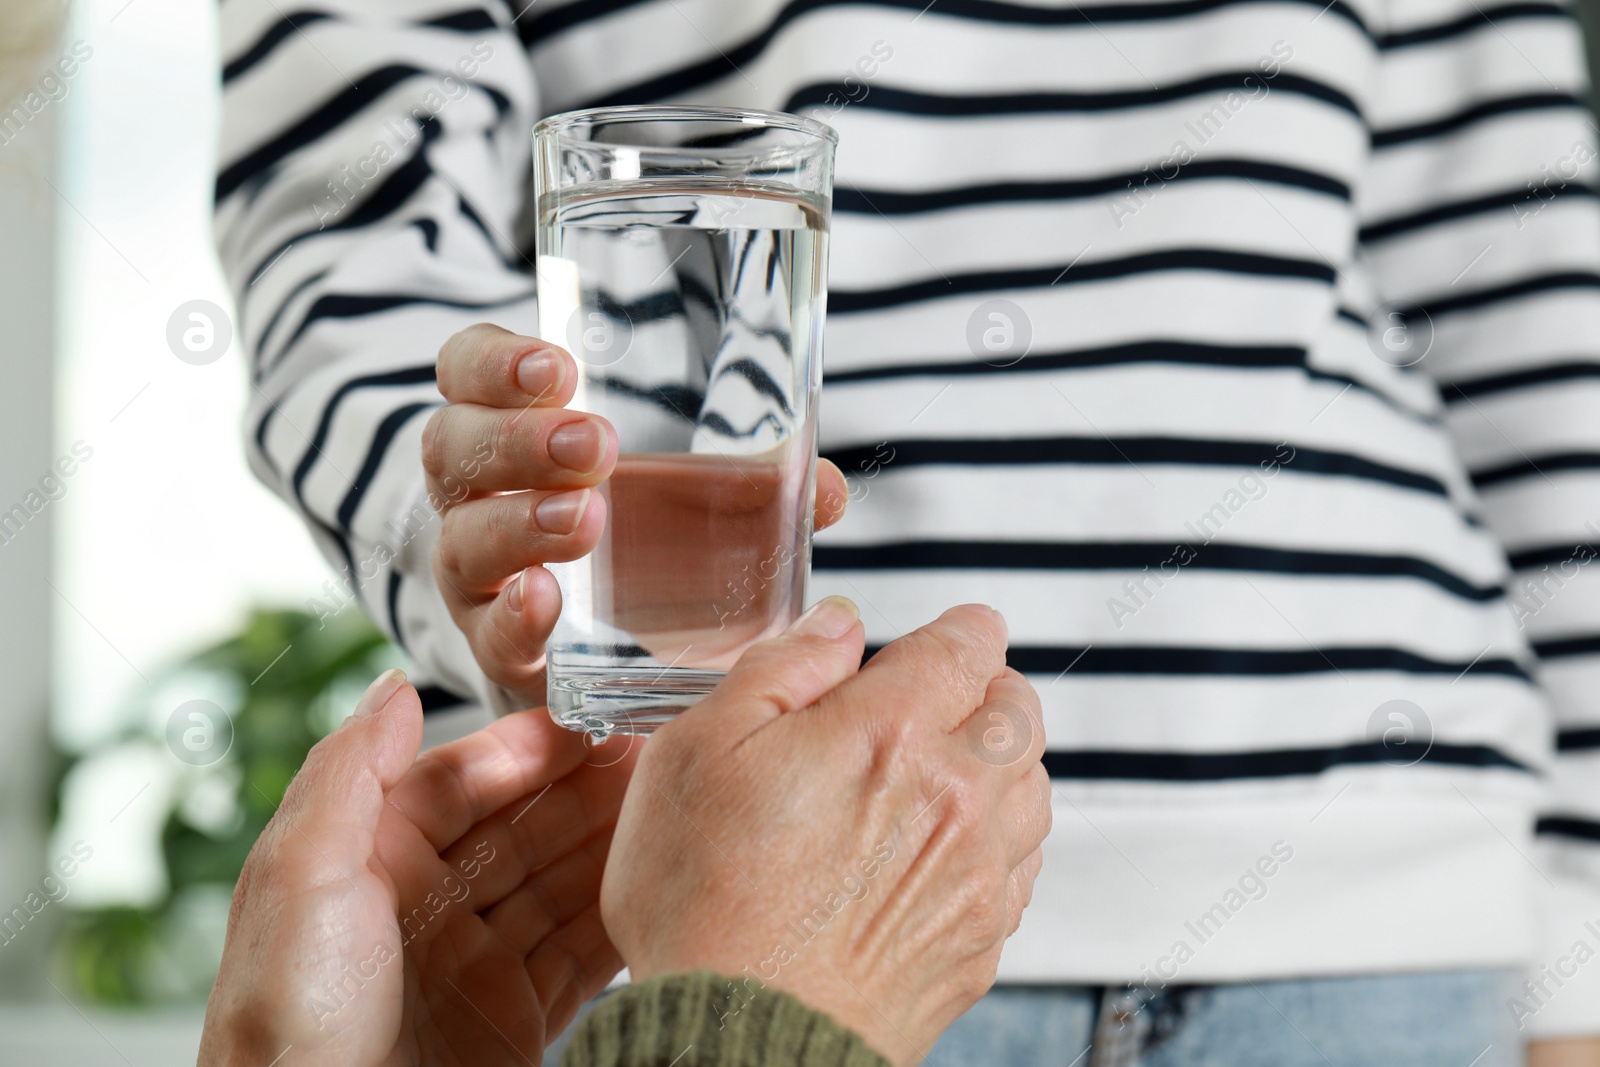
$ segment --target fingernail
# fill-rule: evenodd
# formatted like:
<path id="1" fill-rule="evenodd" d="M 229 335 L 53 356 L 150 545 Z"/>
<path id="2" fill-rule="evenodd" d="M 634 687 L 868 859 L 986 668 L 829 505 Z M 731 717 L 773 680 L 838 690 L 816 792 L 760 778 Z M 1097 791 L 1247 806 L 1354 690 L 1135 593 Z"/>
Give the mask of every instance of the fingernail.
<path id="1" fill-rule="evenodd" d="M 515 374 L 518 385 L 525 393 L 536 396 L 554 395 L 560 391 L 565 375 L 565 361 L 556 353 L 546 350 L 542 350 L 525 355 L 517 365 Z"/>
<path id="2" fill-rule="evenodd" d="M 520 614 L 523 609 L 524 597 L 524 589 L 527 582 L 527 570 L 524 570 L 514 578 L 507 592 L 507 604 L 510 611 L 515 614 Z"/>
<path id="3" fill-rule="evenodd" d="M 841 637 L 853 627 L 860 617 L 858 607 L 848 598 L 835 595 L 823 599 L 806 611 L 789 629 L 788 633 L 819 636 L 831 639 Z"/>
<path id="4" fill-rule="evenodd" d="M 1009 640 L 1009 627 L 1003 614 L 998 609 L 991 607 L 988 609 L 992 612 L 1000 626 L 1002 633 L 1002 639 Z"/>
<path id="5" fill-rule="evenodd" d="M 547 533 L 558 535 L 566 535 L 574 533 L 580 525 L 585 514 L 591 491 L 586 489 L 565 492 L 547 496 L 535 506 L 535 518 L 540 529 Z"/>
<path id="6" fill-rule="evenodd" d="M 379 711 L 389 700 L 407 681 L 406 673 L 397 668 L 392 668 L 380 674 L 367 689 L 359 701 L 353 713 L 353 717 L 360 718 L 372 715 Z"/>
<path id="7" fill-rule="evenodd" d="M 586 473 L 598 467 L 605 454 L 608 442 L 604 430 L 591 420 L 566 423 L 553 431 L 548 441 L 547 448 L 550 458 L 559 465 L 573 471 Z"/>

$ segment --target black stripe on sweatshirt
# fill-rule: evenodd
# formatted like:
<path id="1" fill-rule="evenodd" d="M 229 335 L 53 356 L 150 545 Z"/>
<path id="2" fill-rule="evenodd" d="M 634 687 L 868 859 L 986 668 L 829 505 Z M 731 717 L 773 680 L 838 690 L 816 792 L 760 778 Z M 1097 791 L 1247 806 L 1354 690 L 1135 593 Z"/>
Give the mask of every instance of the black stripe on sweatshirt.
<path id="1" fill-rule="evenodd" d="M 919 16 L 925 10 L 931 18 L 946 18 L 1013 26 L 1079 26 L 1091 28 L 1100 23 L 1135 23 L 1187 18 L 1246 4 L 1256 4 L 1261 0 L 1160 0 L 1150 3 L 1108 3 L 1059 7 L 1001 2 L 997 0 L 938 0 L 936 6 L 923 0 L 792 0 L 777 13 L 765 31 L 742 45 L 722 50 L 741 66 L 759 55 L 783 27 L 805 15 L 830 7 L 876 7 L 904 11 Z M 538 48 L 553 36 L 622 11 L 640 6 L 650 0 L 581 0 L 519 22 L 519 32 L 524 43 Z M 1277 0 L 1286 5 L 1323 10 L 1346 21 L 1371 39 L 1372 35 L 1353 8 L 1343 0 L 1324 4 L 1315 0 Z"/>
<path id="2" fill-rule="evenodd" d="M 261 62 L 287 38 L 308 26 L 334 17 L 328 13 L 314 10 L 298 10 L 284 15 L 270 26 L 254 43 L 222 67 L 222 82 L 224 86 Z"/>
<path id="3" fill-rule="evenodd" d="M 1383 35 L 1378 38 L 1379 48 L 1386 50 L 1395 50 L 1438 41 L 1483 30 L 1498 29 L 1498 23 L 1522 19 L 1553 19 L 1566 22 L 1572 18 L 1571 13 L 1561 5 L 1553 3 L 1525 2 L 1514 2 L 1483 9 L 1474 3 L 1474 11 L 1450 21 L 1421 26 L 1411 30 Z"/>
<path id="4" fill-rule="evenodd" d="M 1600 452 L 1574 452 L 1543 455 L 1513 462 L 1497 467 L 1471 471 L 1470 476 L 1475 486 L 1481 489 L 1531 477 L 1543 477 L 1555 473 L 1600 471 Z"/>
<path id="5" fill-rule="evenodd" d="M 336 129 L 391 89 L 414 77 L 428 76 L 429 72 L 410 65 L 392 64 L 364 73 L 359 80 L 340 91 L 277 136 L 264 143 L 223 169 L 218 176 L 215 191 L 215 199 L 220 203 L 252 177 L 267 171 L 295 151 L 312 143 Z"/>
<path id="6" fill-rule="evenodd" d="M 399 407 L 389 413 L 380 423 L 375 432 L 363 462 L 337 511 L 337 520 L 342 530 L 349 532 L 361 502 L 372 483 L 391 444 L 401 428 L 417 414 L 441 405 L 443 401 L 422 401 Z"/>
<path id="7" fill-rule="evenodd" d="M 1372 148 L 1379 149 L 1452 134 L 1478 123 L 1495 118 L 1534 111 L 1578 109 L 1587 114 L 1589 105 L 1581 98 L 1569 93 L 1539 93 L 1505 97 L 1484 101 L 1454 114 L 1410 126 L 1371 131 Z"/>
<path id="8" fill-rule="evenodd" d="M 998 183 L 909 192 L 841 187 L 834 190 L 832 204 L 835 213 L 902 215 L 969 207 L 980 204 L 1049 202 L 1132 193 L 1131 186 L 1141 189 L 1186 181 L 1240 179 L 1303 189 L 1348 201 L 1351 195 L 1348 184 L 1331 177 L 1297 167 L 1244 159 L 1196 160 L 1182 167 L 1169 179 L 1147 170 L 1074 180 Z"/>
<path id="9" fill-rule="evenodd" d="M 1600 842 L 1600 821 L 1576 816 L 1552 816 L 1539 817 L 1535 825 L 1534 832 L 1536 836 L 1560 837 L 1591 842 Z"/>
<path id="10" fill-rule="evenodd" d="M 1600 378 L 1600 363 L 1592 360 L 1572 360 L 1533 368 L 1449 383 L 1439 387 L 1445 403 L 1453 403 L 1497 393 L 1557 383 L 1581 381 Z"/>
<path id="11" fill-rule="evenodd" d="M 425 714 L 461 707 L 468 703 L 466 699 L 440 686 L 418 686 L 417 691 Z"/>
<path id="12" fill-rule="evenodd" d="M 1055 464 L 1115 465 L 1139 463 L 1243 467 L 1265 470 L 1275 463 L 1285 470 L 1308 474 L 1359 478 L 1450 498 L 1446 485 L 1429 475 L 1339 452 L 1297 448 L 1283 456 L 1277 443 L 1154 437 L 1095 437 L 1070 437 L 987 439 L 906 439 L 826 450 L 824 455 L 845 471 L 873 469 L 873 463 L 891 470 L 923 465 L 985 466 Z M 892 448 L 892 458 L 886 463 L 877 450 Z"/>
<path id="13" fill-rule="evenodd" d="M 339 92 L 281 133 L 244 155 L 218 173 L 214 197 L 219 203 L 253 178 L 269 171 L 287 157 L 337 129 L 398 85 L 417 77 L 431 78 L 451 73 L 426 70 L 403 64 L 392 64 L 363 74 L 360 80 Z M 504 93 L 479 81 L 464 79 L 463 84 L 469 89 L 485 93 L 501 116 L 509 112 L 510 102 Z M 438 125 L 437 117 L 431 115 L 418 126 Z"/>
<path id="14" fill-rule="evenodd" d="M 527 299 L 527 294 L 520 294 L 508 300 L 488 302 L 465 301 L 409 294 L 350 294 L 330 293 L 317 298 L 291 337 L 285 343 L 281 351 L 288 352 L 305 332 L 322 320 L 362 317 L 408 307 L 442 307 L 455 309 L 484 310 L 507 306 Z"/>
<path id="15" fill-rule="evenodd" d="M 497 31 L 499 27 L 488 11 L 482 8 L 468 8 L 449 14 L 425 20 L 419 25 L 446 30 L 472 33 Z"/>
<path id="16" fill-rule="evenodd" d="M 257 451 L 273 474 L 274 479 L 281 478 L 281 472 L 266 445 L 266 437 L 275 418 L 279 411 L 279 401 L 271 402 L 257 423 L 254 434 Z"/>
<path id="17" fill-rule="evenodd" d="M 307 289 L 321 281 L 331 272 L 327 269 L 316 272 L 297 282 L 281 300 L 273 311 L 256 342 L 251 348 L 252 361 L 256 368 L 255 377 L 258 383 L 264 375 L 260 367 L 260 360 L 268 345 L 271 337 L 290 305 Z"/>
<path id="18" fill-rule="evenodd" d="M 1541 659 L 1556 659 L 1595 655 L 1600 655 L 1600 636 L 1582 636 L 1548 640 L 1534 641 L 1531 646 Z"/>
<path id="19" fill-rule="evenodd" d="M 355 594 L 359 602 L 361 595 L 361 582 L 354 554 L 348 539 L 338 530 L 307 510 L 304 512 L 310 525 L 314 542 L 320 536 L 330 543 L 344 562 L 346 582 Z"/>
<path id="20" fill-rule="evenodd" d="M 399 615 L 399 604 L 403 581 L 403 574 L 399 567 L 394 567 L 389 571 L 386 604 L 392 634 L 397 645 L 405 652 L 410 652 L 401 629 Z"/>
<path id="21" fill-rule="evenodd" d="M 1311 367 L 1303 348 L 1291 346 L 1216 345 L 1185 341 L 1157 339 L 1096 348 L 1050 353 L 1029 353 L 1013 361 L 947 361 L 886 364 L 841 371 L 824 370 L 824 385 L 830 387 L 915 377 L 941 377 L 988 376 L 1011 373 L 1046 372 L 1150 364 L 1168 364 L 1234 368 L 1294 370 L 1315 381 L 1352 388 L 1379 401 L 1409 419 L 1434 426 L 1438 417 L 1418 411 L 1372 384 L 1353 377 Z"/>
<path id="22" fill-rule="evenodd" d="M 1362 114 L 1354 100 L 1337 88 L 1281 70 L 1270 80 L 1255 70 L 1211 76 L 1151 90 L 1082 94 L 1039 93 L 992 96 L 937 97 L 876 86 L 853 106 L 942 115 L 1003 114 L 1043 111 L 1087 111 L 1146 106 L 1200 93 L 1235 88 L 1247 77 L 1273 90 L 1291 92 L 1319 99 L 1360 119 Z M 842 2 L 838 0 L 797 0 L 786 7 L 764 30 L 742 44 L 718 49 L 715 56 L 587 100 L 578 106 L 593 107 L 651 103 L 680 96 L 725 78 L 742 77 L 741 69 L 753 63 L 797 13 Z M 1490 117 L 1526 110 L 1587 105 L 1573 94 L 1530 94 L 1484 102 L 1457 114 L 1413 126 L 1371 132 L 1372 145 L 1377 148 L 1447 134 Z M 1093 26 L 1094 22 L 1138 21 L 1185 16 L 1196 12 L 1164 9 L 1222 6 L 1247 0 L 1201 0 L 1197 3 L 1113 5 L 1092 21 L 1088 12 L 1075 6 L 1054 11 L 1070 22 Z M 917 0 L 876 0 L 885 6 L 919 7 Z M 1338 2 L 1328 8 L 1355 19 L 1349 8 Z M 952 15 L 958 0 L 947 0 L 940 13 Z M 791 105 L 787 109 L 828 102 L 826 97 Z M 1466 28 L 1432 30 L 1445 36 L 1470 30 Z M 1223 85 L 1203 85 L 1211 79 L 1223 79 Z M 838 95 L 841 87 L 830 87 L 828 91 Z M 1053 9 L 1028 8 L 1041 13 Z"/>
<path id="23" fill-rule="evenodd" d="M 1400 767 L 1422 764 L 1504 769 L 1531 773 L 1531 768 L 1491 747 L 1479 745 L 1413 744 L 1394 748 L 1377 741 L 1335 747 L 1216 753 L 1173 753 L 1122 751 L 1045 751 L 1041 760 L 1050 778 L 1088 780 L 1125 779 L 1182 782 L 1212 781 L 1318 775 L 1337 766 L 1383 764 Z"/>
<path id="24" fill-rule="evenodd" d="M 939 0 L 936 6 L 917 0 L 795 0 L 780 11 L 774 20 L 785 24 L 813 11 L 835 6 L 888 8 L 1001 25 L 1097 25 L 1101 23 L 1147 22 L 1192 17 L 1259 0 L 1168 0 L 1151 3 L 1109 3 L 1052 7 L 985 0 Z M 1343 19 L 1384 50 L 1405 48 L 1472 33 L 1498 23 L 1525 18 L 1570 18 L 1561 5 L 1519 1 L 1480 8 L 1470 15 L 1380 36 L 1373 34 L 1350 5 L 1341 0 L 1325 4 L 1319 0 L 1279 0 L 1283 3 L 1318 9 Z M 581 0 L 529 18 L 518 18 L 518 31 L 525 45 L 542 44 L 556 35 L 616 13 L 641 6 L 651 0 Z M 528 2 L 524 10 L 536 9 L 536 2 Z"/>
<path id="25" fill-rule="evenodd" d="M 936 17 L 960 18 L 1000 25 L 1097 25 L 1103 23 L 1148 22 L 1193 17 L 1256 0 L 1185 0 L 1137 4 L 1071 5 L 1060 9 L 987 0 L 942 0 L 931 14 Z M 1556 4 L 1516 2 L 1478 9 L 1473 14 L 1396 33 L 1375 36 L 1344 0 L 1324 5 L 1318 0 L 1279 0 L 1284 3 L 1313 7 L 1344 19 L 1385 51 L 1406 48 L 1476 32 L 1499 23 L 1526 18 L 1570 18 L 1570 14 Z M 922 0 L 794 0 L 780 11 L 765 31 L 744 45 L 735 47 L 725 63 L 707 62 L 713 77 L 732 72 L 734 64 L 753 60 L 787 24 L 808 13 L 830 7 L 887 7 L 920 13 L 929 8 Z M 518 18 L 518 32 L 525 45 L 539 46 L 558 34 L 644 4 L 649 0 L 583 0 L 531 18 Z"/>
<path id="26" fill-rule="evenodd" d="M 1484 656 L 1476 660 L 1440 661 L 1401 649 L 1385 647 L 1336 647 L 1278 650 L 1150 646 L 1041 647 L 1012 645 L 1007 654 L 1008 665 L 1025 674 L 1056 676 L 1067 674 L 1152 676 L 1246 676 L 1263 677 L 1329 673 L 1390 672 L 1455 678 L 1466 674 L 1503 676 L 1528 681 L 1530 677 L 1521 665 L 1507 658 Z"/>
<path id="27" fill-rule="evenodd" d="M 327 442 L 337 410 L 351 394 L 366 389 L 404 387 L 436 382 L 436 364 L 430 363 L 422 366 L 403 368 L 353 379 L 342 384 L 328 399 L 323 408 L 316 430 L 293 475 L 292 488 L 295 499 L 309 515 L 310 509 L 306 504 L 302 491 L 304 482 L 322 455 L 322 448 Z M 264 429 L 258 432 L 258 442 L 264 435 Z M 275 404 L 269 411 L 269 415 L 277 409 Z"/>
<path id="28" fill-rule="evenodd" d="M 370 194 L 342 209 L 337 217 L 292 234 L 281 240 L 258 259 L 246 282 L 247 288 L 252 285 L 294 244 L 322 235 L 363 228 L 389 217 L 409 202 L 434 174 L 427 153 L 428 146 L 442 135 L 442 125 L 432 117 L 419 125 L 419 138 L 413 152 L 390 171 Z M 315 207 L 308 212 L 316 219 Z"/>
<path id="29" fill-rule="evenodd" d="M 1558 566 L 1563 563 L 1571 562 L 1575 565 L 1585 565 L 1600 555 L 1600 550 L 1587 543 L 1575 541 L 1566 544 L 1546 545 L 1524 549 L 1508 555 L 1509 564 L 1514 571 L 1531 570 L 1549 565 Z M 1557 575 L 1562 578 L 1569 579 L 1575 575 Z"/>
<path id="30" fill-rule="evenodd" d="M 1368 243 L 1378 242 L 1438 224 L 1487 213 L 1526 204 L 1533 210 L 1555 199 L 1574 198 L 1593 200 L 1599 195 L 1595 189 L 1575 183 L 1568 183 L 1563 186 L 1546 190 L 1547 196 L 1537 196 L 1525 186 L 1479 197 L 1440 205 L 1421 211 L 1388 219 L 1362 227 L 1359 234 L 1361 240 Z"/>
<path id="31" fill-rule="evenodd" d="M 1362 578 L 1406 578 L 1424 581 L 1460 598 L 1477 602 L 1498 601 L 1504 594 L 1500 585 L 1477 585 L 1429 561 L 1409 556 L 1299 550 L 1205 541 L 1204 528 L 1194 530 L 1195 540 L 1155 542 L 912 541 L 863 546 L 817 545 L 812 549 L 814 570 L 887 571 L 945 569 L 1075 571 L 1152 571 L 1166 580 L 1182 569 Z M 1162 573 L 1170 565 L 1173 573 Z"/>
<path id="32" fill-rule="evenodd" d="M 1474 310 L 1521 298 L 1568 290 L 1600 289 L 1600 273 L 1584 271 L 1564 271 L 1539 275 L 1500 285 L 1464 293 L 1459 296 L 1432 300 L 1426 303 L 1400 309 L 1406 317 L 1423 315 L 1436 316 L 1466 310 Z"/>
<path id="33" fill-rule="evenodd" d="M 886 309 L 962 294 L 1082 284 L 1163 272 L 1192 270 L 1256 276 L 1280 280 L 1307 280 L 1331 286 L 1336 271 L 1325 262 L 1215 249 L 1176 249 L 1096 261 L 1056 264 L 1050 266 L 953 274 L 878 289 L 830 291 L 828 298 L 829 314 L 847 314 Z"/>
<path id="34" fill-rule="evenodd" d="M 1558 751 L 1565 752 L 1592 751 L 1600 748 L 1600 726 L 1559 730 L 1556 736 L 1556 747 Z"/>
<path id="35" fill-rule="evenodd" d="M 943 95 L 900 90 L 877 83 L 851 106 L 908 113 L 954 117 L 1047 112 L 1089 112 L 1150 106 L 1207 94 L 1242 90 L 1252 95 L 1279 90 L 1318 99 L 1359 119 L 1362 115 L 1355 101 L 1336 87 L 1281 70 L 1271 78 L 1253 68 L 1207 75 L 1168 86 L 1141 90 Z M 583 101 L 583 107 L 652 103 L 689 94 L 719 80 L 736 77 L 762 53 L 786 23 L 782 13 L 751 41 L 719 50 L 715 55 Z M 1129 5 L 1121 9 L 1144 14 L 1160 4 Z M 1068 7 L 1061 12 L 1081 19 L 1082 10 Z M 826 95 L 802 105 L 828 103 Z M 848 87 L 831 88 L 835 94 Z"/>
<path id="36" fill-rule="evenodd" d="M 225 86 L 260 63 L 290 36 L 316 23 L 333 19 L 333 15 L 327 12 L 314 10 L 300 10 L 285 15 L 277 21 L 250 46 L 223 66 L 222 81 Z M 427 20 L 417 25 L 455 32 L 491 32 L 499 29 L 487 11 L 479 8 L 465 10 Z"/>
<path id="37" fill-rule="evenodd" d="M 1360 120 L 1360 106 L 1347 94 L 1331 85 L 1285 71 L 1268 80 L 1256 70 L 1244 69 L 1201 76 L 1155 88 L 1088 91 L 1041 91 L 982 94 L 939 94 L 876 84 L 851 107 L 928 117 L 965 118 L 1064 113 L 1092 113 L 1150 107 L 1210 95 L 1241 93 L 1253 98 L 1263 94 L 1281 92 L 1319 100 Z M 807 107 L 828 106 L 856 91 L 843 83 L 817 83 L 800 88 L 787 99 L 784 110 L 797 111 Z M 655 97 L 673 94 L 657 92 L 652 82 L 615 95 L 619 96 Z M 1226 116 L 1228 111 L 1220 102 L 1215 105 Z M 1192 121 L 1200 124 L 1206 113 Z M 607 103 L 625 102 L 607 99 Z"/>
<path id="38" fill-rule="evenodd" d="M 1156 363 L 1256 369 L 1307 369 L 1305 348 L 1293 346 L 1216 345 L 1176 340 L 1161 339 L 1052 353 L 1029 353 L 1014 362 L 950 361 L 888 364 L 844 370 L 824 370 L 825 383 L 839 385 L 913 377 L 986 375 L 1016 370 L 1049 371 Z"/>
<path id="39" fill-rule="evenodd" d="M 433 219 L 424 217 L 413 220 L 409 225 L 417 230 L 423 239 L 424 247 L 432 254 L 437 254 L 437 244 L 439 233 L 438 223 Z"/>

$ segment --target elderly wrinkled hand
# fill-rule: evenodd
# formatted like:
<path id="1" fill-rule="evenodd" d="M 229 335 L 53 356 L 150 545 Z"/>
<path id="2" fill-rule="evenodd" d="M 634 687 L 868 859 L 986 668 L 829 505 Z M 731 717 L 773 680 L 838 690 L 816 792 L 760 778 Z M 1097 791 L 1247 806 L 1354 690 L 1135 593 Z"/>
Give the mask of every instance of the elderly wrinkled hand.
<path id="1" fill-rule="evenodd" d="M 888 646 L 858 671 L 864 635 L 848 600 L 830 597 L 781 638 L 751 648 L 712 695 L 657 732 L 643 752 L 621 814 L 601 896 L 605 922 L 636 980 L 708 967 L 735 980 L 734 1012 L 768 984 L 831 1016 L 896 1065 L 920 1062 L 944 1028 L 992 987 L 1003 942 L 1017 929 L 1042 861 L 1041 845 L 1051 823 L 1050 784 L 1040 760 L 1045 742 L 1038 698 L 1028 681 L 1005 665 L 1006 631 L 998 613 L 982 606 L 962 606 Z"/>
<path id="2" fill-rule="evenodd" d="M 349 1067 L 386 1063 L 535 1063 L 546 1044 L 622 966 L 600 922 L 597 896 L 613 825 L 634 759 L 624 742 L 592 748 L 538 711 L 509 716 L 468 737 L 417 756 L 422 730 L 420 701 L 399 671 L 388 672 L 372 684 L 352 717 L 315 747 L 245 865 L 234 896 L 221 968 L 207 1008 L 200 1063 L 265 1065 L 276 1061 Z"/>
<path id="3" fill-rule="evenodd" d="M 897 1065 L 913 1062 L 993 982 L 1000 949 L 1029 899 L 1051 813 L 1037 694 L 1004 664 L 1005 626 L 990 608 L 958 607 L 860 665 L 864 637 L 853 604 L 829 597 L 779 637 L 751 647 L 716 691 L 645 743 L 621 737 L 597 747 L 554 725 L 542 710 L 519 713 L 420 757 L 421 703 L 398 671 L 379 677 L 350 718 L 314 749 L 250 856 L 236 890 L 222 966 L 207 1011 L 200 1063 L 294 1064 L 538 1064 L 548 1043 L 627 961 L 640 979 L 707 969 L 785 991 L 848 1028 Z"/>

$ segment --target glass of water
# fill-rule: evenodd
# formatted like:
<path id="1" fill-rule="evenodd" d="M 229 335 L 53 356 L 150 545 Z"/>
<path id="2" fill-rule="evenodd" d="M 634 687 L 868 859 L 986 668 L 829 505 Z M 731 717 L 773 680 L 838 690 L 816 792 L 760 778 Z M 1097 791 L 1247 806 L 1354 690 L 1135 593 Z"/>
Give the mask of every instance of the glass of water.
<path id="1" fill-rule="evenodd" d="M 649 731 L 710 692 L 748 644 L 783 631 L 800 614 L 809 566 L 815 471 L 816 400 L 820 381 L 834 131 L 806 118 L 760 111 L 682 106 L 598 108 L 554 116 L 535 127 L 538 299 L 541 336 L 570 350 L 580 371 L 572 407 L 608 418 L 621 440 L 618 466 L 600 491 L 607 505 L 607 529 L 597 549 L 578 561 L 550 566 L 563 592 L 562 614 L 547 646 L 548 708 L 558 723 L 594 734 Z"/>

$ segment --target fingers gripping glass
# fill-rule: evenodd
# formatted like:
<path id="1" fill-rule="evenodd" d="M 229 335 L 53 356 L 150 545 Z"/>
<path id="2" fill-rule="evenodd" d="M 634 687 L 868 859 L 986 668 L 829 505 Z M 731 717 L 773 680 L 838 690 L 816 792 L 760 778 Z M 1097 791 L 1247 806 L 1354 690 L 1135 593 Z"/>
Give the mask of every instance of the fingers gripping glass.
<path id="1" fill-rule="evenodd" d="M 647 732 L 709 692 L 748 644 L 781 631 L 799 614 L 809 565 L 815 470 L 815 409 L 820 376 L 834 132 L 813 120 L 766 112 L 691 107 L 620 107 L 557 115 L 536 126 L 537 268 L 541 336 L 570 350 L 580 371 L 572 407 L 606 417 L 618 432 L 621 455 L 603 493 L 608 515 L 604 538 L 587 558 L 549 567 L 562 586 L 563 610 L 548 645 L 549 710 L 559 723 L 593 733 Z"/>

